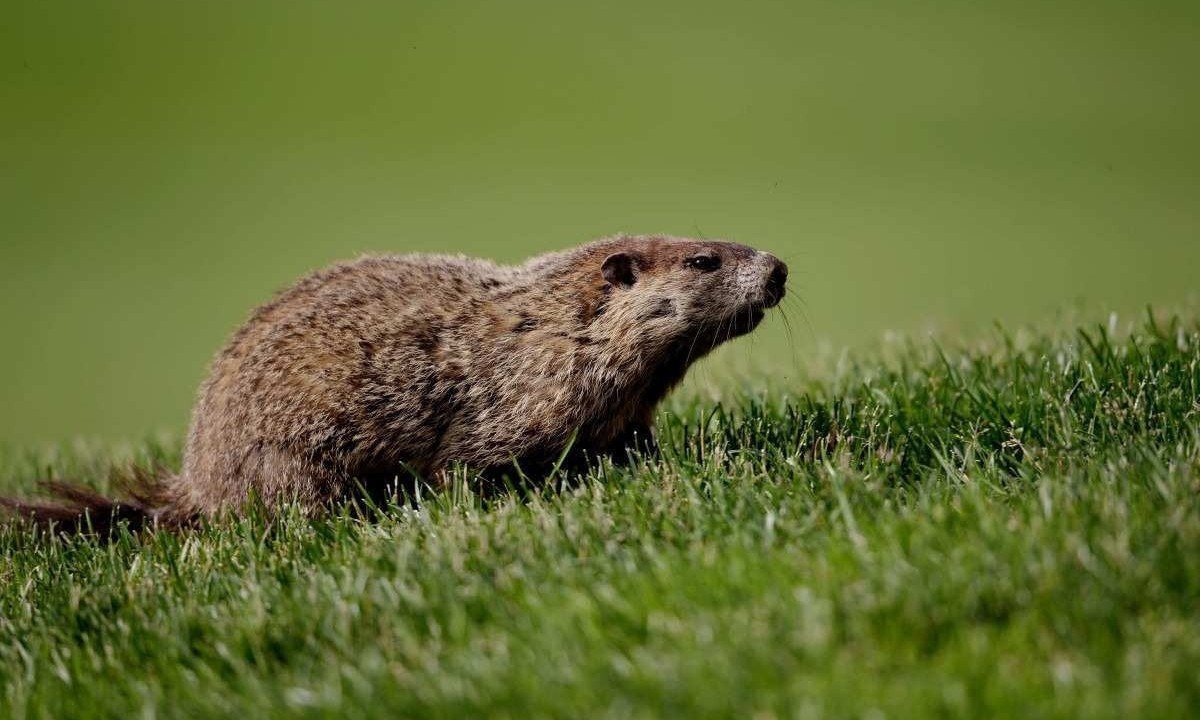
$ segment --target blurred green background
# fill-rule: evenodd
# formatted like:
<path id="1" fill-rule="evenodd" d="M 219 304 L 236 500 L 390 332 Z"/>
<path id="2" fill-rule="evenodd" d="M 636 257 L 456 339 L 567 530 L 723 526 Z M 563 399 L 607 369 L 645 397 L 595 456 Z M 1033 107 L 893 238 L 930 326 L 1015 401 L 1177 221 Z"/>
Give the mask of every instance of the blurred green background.
<path id="1" fill-rule="evenodd" d="M 118 438 L 185 429 L 190 400 L 212 353 L 250 308 L 299 274 L 330 261 L 370 251 L 460 251 L 509 261 L 618 231 L 654 231 L 732 238 L 777 252 L 790 262 L 800 306 L 793 307 L 790 340 L 777 319 L 709 365 L 709 377 L 737 352 L 765 359 L 785 378 L 819 341 L 841 346 L 867 343 L 885 332 L 1037 321 L 1072 303 L 1137 313 L 1144 304 L 1182 302 L 1195 287 L 1200 245 L 1200 2 L 945 2 L 547 3 L 116 2 L 4 0 L 0 37 L 0 440 L 20 443 L 83 436 Z"/>

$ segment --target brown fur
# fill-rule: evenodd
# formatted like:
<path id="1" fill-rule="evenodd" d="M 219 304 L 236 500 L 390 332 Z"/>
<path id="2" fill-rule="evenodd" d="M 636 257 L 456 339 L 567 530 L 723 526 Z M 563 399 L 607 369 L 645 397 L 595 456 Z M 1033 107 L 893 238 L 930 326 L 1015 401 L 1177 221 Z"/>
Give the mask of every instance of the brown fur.
<path id="1" fill-rule="evenodd" d="M 693 362 L 727 339 L 751 331 L 783 294 L 787 267 L 772 256 L 738 244 L 657 236 L 618 236 L 509 267 L 460 256 L 369 256 L 311 274 L 256 310 L 215 358 L 194 410 L 181 473 L 142 484 L 141 496 L 118 504 L 71 486 L 51 486 L 58 502 L 3 501 L 19 513 L 78 529 L 85 509 L 93 527 L 116 520 L 181 524 L 228 509 L 237 510 L 253 495 L 270 504 L 293 498 L 314 509 L 364 488 L 369 492 L 412 473 L 439 482 L 454 462 L 488 472 L 518 463 L 522 468 L 545 467 L 570 447 L 575 453 L 615 454 L 638 438 L 649 441 L 654 408 Z"/>

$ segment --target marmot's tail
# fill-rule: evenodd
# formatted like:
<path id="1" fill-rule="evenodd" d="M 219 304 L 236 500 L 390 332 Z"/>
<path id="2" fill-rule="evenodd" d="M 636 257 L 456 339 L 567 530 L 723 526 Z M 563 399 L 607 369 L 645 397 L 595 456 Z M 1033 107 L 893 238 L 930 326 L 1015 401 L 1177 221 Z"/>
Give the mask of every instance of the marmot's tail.
<path id="1" fill-rule="evenodd" d="M 153 527 L 178 528 L 185 524 L 173 509 L 166 488 L 166 473 L 135 468 L 114 476 L 113 484 L 124 497 L 120 499 L 108 498 L 89 488 L 78 484 L 54 480 L 39 483 L 47 497 L 43 499 L 27 499 L 0 497 L 0 509 L 15 517 L 24 519 L 43 529 L 61 534 L 93 534 L 105 539 L 122 523 L 133 532 Z"/>

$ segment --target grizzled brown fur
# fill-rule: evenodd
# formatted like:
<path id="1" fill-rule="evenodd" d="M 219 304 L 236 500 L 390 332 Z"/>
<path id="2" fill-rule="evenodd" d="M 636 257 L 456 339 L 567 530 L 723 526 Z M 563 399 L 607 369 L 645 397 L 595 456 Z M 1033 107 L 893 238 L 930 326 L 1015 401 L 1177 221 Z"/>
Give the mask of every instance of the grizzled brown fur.
<path id="1" fill-rule="evenodd" d="M 369 256 L 313 273 L 256 310 L 215 358 L 194 410 L 181 473 L 158 478 L 132 500 L 113 503 L 83 490 L 60 484 L 51 487 L 59 502 L 4 501 L 11 509 L 71 526 L 84 509 L 131 521 L 180 524 L 227 509 L 238 509 L 252 495 L 270 503 L 293 499 L 313 508 L 414 473 L 437 482 L 454 462 L 484 471 L 519 464 L 524 468 L 545 466 L 568 448 L 595 454 L 618 453 L 636 437 L 650 438 L 653 409 L 693 362 L 729 338 L 749 332 L 783 296 L 787 268 L 775 257 L 738 244 L 658 236 L 617 236 L 508 267 L 461 256 Z"/>

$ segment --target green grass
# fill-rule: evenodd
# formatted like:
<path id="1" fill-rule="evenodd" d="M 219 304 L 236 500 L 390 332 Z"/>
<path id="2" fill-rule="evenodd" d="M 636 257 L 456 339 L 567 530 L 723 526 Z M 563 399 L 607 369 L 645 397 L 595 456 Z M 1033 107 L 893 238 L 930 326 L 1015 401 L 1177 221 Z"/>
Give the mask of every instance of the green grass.
<path id="1" fill-rule="evenodd" d="M 1184 717 L 1200 706 L 1200 330 L 1194 315 L 1119 327 L 1005 334 L 948 347 L 905 342 L 837 363 L 787 391 L 727 398 L 721 406 L 677 398 L 659 420 L 664 455 L 623 470 L 604 467 L 571 486 L 483 499 L 459 486 L 363 520 L 348 513 L 314 522 L 300 517 L 230 519 L 193 533 L 123 537 L 110 545 L 41 539 L 11 527 L 0 532 L 0 717 L 471 717 L 722 716 L 735 717 Z M 25 489 L 45 470 L 96 479 L 113 460 L 178 462 L 174 443 L 150 442 L 112 450 L 82 447 L 49 453 L 9 451 L 3 458 L 2 488 Z"/>

